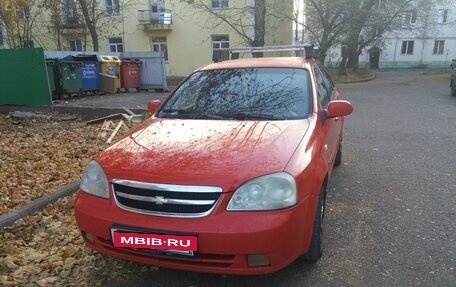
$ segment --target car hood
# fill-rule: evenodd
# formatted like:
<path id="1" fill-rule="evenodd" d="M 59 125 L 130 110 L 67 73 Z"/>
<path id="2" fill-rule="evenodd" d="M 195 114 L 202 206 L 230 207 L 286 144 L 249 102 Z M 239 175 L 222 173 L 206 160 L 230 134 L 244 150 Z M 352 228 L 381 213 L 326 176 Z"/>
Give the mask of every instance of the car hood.
<path id="1" fill-rule="evenodd" d="M 309 125 L 308 120 L 270 121 L 181 120 L 177 119 L 164 119 L 152 118 L 136 129 L 127 136 L 106 150 L 96 158 L 104 169 L 109 180 L 116 179 L 126 179 L 149 182 L 161 183 L 199 185 L 219 186 L 225 191 L 231 190 L 249 179 L 270 173 L 278 172 L 283 170 L 301 141 Z"/>

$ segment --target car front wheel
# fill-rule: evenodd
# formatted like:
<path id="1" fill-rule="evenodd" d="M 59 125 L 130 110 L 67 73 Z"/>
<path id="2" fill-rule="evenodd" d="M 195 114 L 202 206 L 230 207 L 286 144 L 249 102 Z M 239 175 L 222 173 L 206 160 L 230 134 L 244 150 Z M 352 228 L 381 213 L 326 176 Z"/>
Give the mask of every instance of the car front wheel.
<path id="1" fill-rule="evenodd" d="M 336 156 L 334 162 L 334 166 L 336 167 L 341 165 L 342 161 L 342 141 L 340 141 L 340 142 Z"/>
<path id="2" fill-rule="evenodd" d="M 326 194 L 326 186 L 324 185 L 321 190 L 319 195 L 318 204 L 315 215 L 313 230 L 310 247 L 306 254 L 304 255 L 304 259 L 311 261 L 316 261 L 322 256 L 323 250 L 323 224 L 325 208 Z"/>

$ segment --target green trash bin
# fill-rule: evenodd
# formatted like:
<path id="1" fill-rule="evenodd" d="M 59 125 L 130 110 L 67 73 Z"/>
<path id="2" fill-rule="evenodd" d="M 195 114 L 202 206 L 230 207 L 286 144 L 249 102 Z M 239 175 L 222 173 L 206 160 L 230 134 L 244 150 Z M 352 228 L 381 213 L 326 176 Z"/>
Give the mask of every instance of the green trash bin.
<path id="1" fill-rule="evenodd" d="M 55 100 L 56 94 L 55 77 L 54 72 L 57 61 L 56 59 L 48 59 L 46 60 L 47 74 L 48 82 L 50 91 L 52 96 L 52 100 Z"/>
<path id="2" fill-rule="evenodd" d="M 70 96 L 74 94 L 80 95 L 82 92 L 82 62 L 70 61 L 58 61 L 58 80 L 56 85 L 58 92 L 58 98 L 61 99 L 62 95 L 66 95 Z"/>

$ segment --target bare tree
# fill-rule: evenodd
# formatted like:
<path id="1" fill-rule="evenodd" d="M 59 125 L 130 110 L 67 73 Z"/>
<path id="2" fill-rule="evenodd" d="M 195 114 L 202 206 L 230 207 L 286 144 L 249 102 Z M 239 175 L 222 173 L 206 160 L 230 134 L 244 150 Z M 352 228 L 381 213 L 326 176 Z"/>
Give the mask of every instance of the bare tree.
<path id="1" fill-rule="evenodd" d="M 66 32 L 66 35 L 71 35 L 75 37 L 81 33 L 85 34 L 85 25 L 83 25 L 81 16 L 80 12 L 78 8 L 78 3 L 73 0 L 44 0 L 44 6 L 48 12 L 49 11 L 51 16 L 50 23 L 48 27 L 48 31 L 52 34 L 58 51 L 65 48 L 62 36 L 63 32 Z"/>
<path id="2" fill-rule="evenodd" d="M 340 1 L 330 0 L 297 0 L 295 2 L 293 14 L 289 15 L 276 11 L 270 12 L 274 17 L 281 18 L 289 18 L 295 23 L 295 42 L 304 42 L 316 45 L 320 50 L 320 60 L 324 62 L 328 52 L 334 45 L 339 44 L 345 31 L 347 18 L 345 16 L 344 4 Z M 298 41 L 299 37 L 299 30 L 307 32 L 305 37 L 301 37 L 302 39 Z"/>
<path id="3" fill-rule="evenodd" d="M 307 3 L 308 6 L 306 10 L 306 22 L 300 24 L 311 34 L 308 38 L 310 41 L 316 43 L 320 49 L 320 57 L 322 62 L 324 62 L 330 48 L 339 42 L 342 34 L 344 32 L 347 19 L 344 15 L 344 11 L 340 6 L 340 2 L 329 0 L 308 0 Z"/>
<path id="4" fill-rule="evenodd" d="M 358 0 L 350 0 L 346 10 L 346 15 L 350 21 L 347 21 L 346 40 L 346 44 L 348 48 L 347 58 L 342 59 L 341 66 L 342 70 L 346 67 L 354 71 L 358 70 L 359 56 L 366 47 L 379 44 L 385 36 L 392 31 L 407 30 L 418 34 L 425 35 L 434 28 L 430 20 L 433 8 L 438 4 L 446 3 L 446 0 L 397 0 L 393 1 L 379 0 L 370 0 L 366 1 Z"/>
<path id="5" fill-rule="evenodd" d="M 305 0 L 297 2 L 305 4 L 305 21 L 299 21 L 296 10 L 292 17 L 297 27 L 301 26 L 307 33 L 306 40 L 316 44 L 320 47 L 321 60 L 324 61 L 330 48 L 336 45 L 341 45 L 344 47 L 340 64 L 340 72 L 345 73 L 345 67 L 357 72 L 359 61 L 359 56 L 365 48 L 374 45 L 380 45 L 385 35 L 394 30 L 403 29 L 404 19 L 404 13 L 409 12 L 414 9 L 419 9 L 428 13 L 420 13 L 418 17 L 422 17 L 419 22 L 424 23 L 422 28 L 415 25 L 409 27 L 418 33 L 424 34 L 430 29 L 429 18 L 429 12 L 434 3 L 440 3 L 448 0 L 397 0 L 393 1 L 383 0 Z M 285 17 L 276 12 L 278 17 Z"/>
<path id="6" fill-rule="evenodd" d="M 227 26 L 240 36 L 243 40 L 245 45 L 253 47 L 260 47 L 265 45 L 265 40 L 267 25 L 266 15 L 274 15 L 274 7 L 270 5 L 266 0 L 258 0 L 246 1 L 247 5 L 232 7 L 222 7 L 225 9 L 215 9 L 208 4 L 208 1 L 202 0 L 175 0 L 174 3 L 185 3 L 191 6 L 191 10 L 195 12 L 195 10 L 208 16 L 208 20 L 203 24 L 205 28 L 212 29 L 225 25 Z M 253 54 L 254 57 L 262 57 L 264 53 L 258 52 Z M 278 3 L 281 7 L 289 3 Z M 292 11 L 289 12 L 288 18 L 291 18 Z M 284 17 L 281 18 L 277 17 L 277 20 L 283 20 Z M 222 3 L 225 1 L 221 1 L 218 3 Z"/>
<path id="7" fill-rule="evenodd" d="M 0 21 L 3 22 L 5 32 L 8 43 L 11 48 L 26 48 L 33 47 L 34 36 L 33 29 L 35 27 L 37 18 L 40 14 L 43 8 L 42 4 L 29 0 L 2 0 L 0 3 Z M 34 13 L 30 13 L 33 9 Z"/>
<path id="8" fill-rule="evenodd" d="M 78 0 L 80 5 L 83 16 L 85 20 L 85 23 L 89 31 L 92 40 L 93 50 L 95 51 L 99 51 L 99 41 L 98 36 L 97 25 L 99 21 L 104 15 L 104 11 L 98 11 L 98 7 L 99 3 L 95 0 Z"/>
<path id="9" fill-rule="evenodd" d="M 134 5 L 132 1 L 122 1 L 122 6 L 120 6 L 121 1 L 112 1 L 113 6 L 105 9 L 103 7 L 103 1 L 99 0 L 77 0 L 79 4 L 84 21 L 85 26 L 89 32 L 92 42 L 94 51 L 99 51 L 99 42 L 100 36 L 104 35 L 117 28 L 121 31 L 121 25 L 124 20 L 123 10 Z"/>

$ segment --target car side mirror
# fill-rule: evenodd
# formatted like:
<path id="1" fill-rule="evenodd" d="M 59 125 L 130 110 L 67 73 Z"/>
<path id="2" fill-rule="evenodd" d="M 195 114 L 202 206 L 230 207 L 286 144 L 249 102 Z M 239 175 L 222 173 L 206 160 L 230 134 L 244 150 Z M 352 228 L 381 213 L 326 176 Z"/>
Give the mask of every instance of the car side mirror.
<path id="1" fill-rule="evenodd" d="M 350 115 L 353 111 L 353 107 L 351 103 L 345 100 L 335 100 L 329 102 L 327 107 L 326 110 L 326 114 L 327 118 L 333 118 L 346 116 Z"/>
<path id="2" fill-rule="evenodd" d="M 153 114 L 157 111 L 161 104 L 161 101 L 159 100 L 153 100 L 148 103 L 148 111 L 152 114 Z"/>

